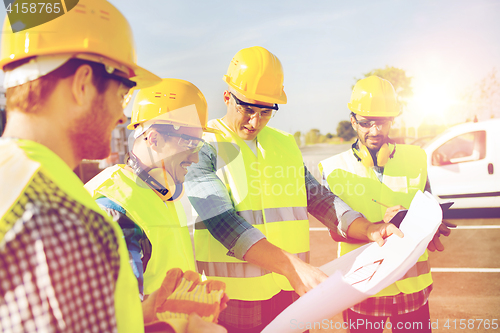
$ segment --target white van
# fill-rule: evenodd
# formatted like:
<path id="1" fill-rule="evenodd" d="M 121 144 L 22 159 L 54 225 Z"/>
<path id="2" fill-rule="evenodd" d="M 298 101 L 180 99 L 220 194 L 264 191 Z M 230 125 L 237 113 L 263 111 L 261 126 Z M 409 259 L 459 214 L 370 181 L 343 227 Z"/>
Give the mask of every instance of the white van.
<path id="1" fill-rule="evenodd" d="M 439 202 L 454 201 L 452 209 L 469 208 L 500 207 L 500 119 L 493 119 L 475 123 L 470 122 L 461 124 L 450 128 L 423 146 L 427 154 L 428 164 L 428 174 L 432 192 Z"/>

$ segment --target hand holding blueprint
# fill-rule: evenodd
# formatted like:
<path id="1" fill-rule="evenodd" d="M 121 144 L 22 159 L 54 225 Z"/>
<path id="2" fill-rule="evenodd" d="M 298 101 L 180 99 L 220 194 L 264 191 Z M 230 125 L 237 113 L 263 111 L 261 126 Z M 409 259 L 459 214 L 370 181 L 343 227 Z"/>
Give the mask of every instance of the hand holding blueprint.
<path id="1" fill-rule="evenodd" d="M 415 196 L 405 217 L 401 224 L 400 229 L 404 234 L 403 239 L 393 235 L 386 239 L 386 243 L 381 247 L 374 243 L 367 244 L 319 268 L 330 277 L 287 308 L 261 332 L 268 333 L 280 332 L 281 333 L 302 331 L 293 323 L 305 323 L 320 322 L 333 316 L 375 294 L 387 287 L 404 276 L 409 269 L 414 266 L 418 259 L 422 255 L 438 229 L 442 219 L 442 211 L 440 206 L 430 193 L 423 193 L 419 191 Z"/>

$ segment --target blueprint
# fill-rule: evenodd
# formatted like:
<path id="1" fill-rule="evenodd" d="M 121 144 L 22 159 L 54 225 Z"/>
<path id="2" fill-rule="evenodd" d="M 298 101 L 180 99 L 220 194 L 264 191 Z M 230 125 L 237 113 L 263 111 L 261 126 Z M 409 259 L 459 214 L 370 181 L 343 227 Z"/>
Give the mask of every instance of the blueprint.
<path id="1" fill-rule="evenodd" d="M 416 263 L 418 259 L 424 252 L 442 222 L 442 211 L 440 206 L 430 193 L 423 193 L 419 191 L 415 196 L 400 226 L 400 230 L 404 233 L 404 237 L 400 238 L 394 235 L 387 238 L 385 244 L 381 247 L 374 243 L 367 244 L 319 268 L 330 277 L 312 290 L 307 293 L 286 309 L 261 332 L 265 333 L 285 332 L 300 332 L 299 326 L 305 327 L 307 323 L 321 322 L 330 318 L 350 307 L 379 292 L 404 276 Z"/>

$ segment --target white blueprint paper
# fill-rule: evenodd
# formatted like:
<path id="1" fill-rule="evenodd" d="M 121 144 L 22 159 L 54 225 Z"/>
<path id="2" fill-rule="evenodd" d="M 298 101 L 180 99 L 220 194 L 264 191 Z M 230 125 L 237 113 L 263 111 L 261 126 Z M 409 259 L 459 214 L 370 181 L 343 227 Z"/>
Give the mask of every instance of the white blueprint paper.
<path id="1" fill-rule="evenodd" d="M 442 210 L 438 203 L 429 192 L 423 193 L 419 191 L 414 197 L 407 214 L 401 224 L 400 229 L 404 234 L 403 239 L 393 235 L 386 239 L 386 243 L 381 247 L 374 243 L 367 244 L 319 268 L 329 275 L 329 278 L 295 302 L 286 309 L 261 332 L 265 333 L 273 333 L 302 332 L 297 328 L 299 323 L 304 324 L 318 322 L 330 318 L 348 308 L 379 292 L 404 276 L 410 268 L 414 266 L 418 259 L 424 252 L 442 222 Z"/>

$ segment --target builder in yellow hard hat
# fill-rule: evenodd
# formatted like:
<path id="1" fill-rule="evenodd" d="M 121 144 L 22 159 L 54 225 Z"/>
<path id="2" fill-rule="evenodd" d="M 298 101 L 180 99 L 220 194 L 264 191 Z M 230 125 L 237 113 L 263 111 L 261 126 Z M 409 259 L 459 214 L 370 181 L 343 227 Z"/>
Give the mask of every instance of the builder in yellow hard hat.
<path id="1" fill-rule="evenodd" d="M 183 207 L 179 199 L 183 192 L 183 182 L 189 165 L 198 162 L 198 151 L 203 146 L 202 132 L 211 130 L 207 128 L 208 109 L 206 100 L 200 90 L 190 82 L 177 79 L 163 79 L 159 84 L 140 90 L 135 97 L 129 129 L 134 130 L 131 134 L 129 158 L 126 165 L 117 165 L 107 168 L 88 182 L 85 186 L 97 202 L 123 229 L 134 272 L 138 280 L 141 299 L 146 298 L 143 304 L 151 303 L 162 284 L 168 271 L 173 268 L 179 268 L 183 271 L 196 271 L 191 240 Z M 146 323 L 156 320 L 156 314 L 149 311 L 144 313 Z M 206 323 L 208 328 L 224 331 L 222 327 L 212 324 Z M 221 303 L 221 297 L 214 297 L 213 302 Z M 218 315 L 219 307 L 212 307 Z M 168 322 L 176 328 L 174 321 Z M 182 315 L 187 318 L 188 313 Z"/>
<path id="2" fill-rule="evenodd" d="M 427 165 L 425 152 L 418 146 L 396 144 L 388 136 L 394 118 L 401 113 L 394 88 L 390 82 L 375 75 L 356 82 L 348 107 L 351 111 L 351 124 L 357 135 L 357 141 L 352 145 L 352 149 L 322 161 L 319 166 L 323 179 L 323 183 L 353 208 L 364 214 L 370 222 L 389 222 L 399 209 L 408 208 L 417 191 L 431 190 L 427 178 Z M 430 332 L 428 298 L 432 288 L 432 280 L 427 252 L 421 256 L 416 264 L 403 278 L 372 297 L 347 310 L 345 314 L 350 322 L 362 322 L 367 324 L 357 328 L 351 328 L 350 332 L 382 332 L 383 328 L 370 330 L 366 327 L 374 327 L 374 323 L 385 322 L 389 316 L 394 331 L 412 327 L 409 331 L 417 331 L 414 327 L 419 327 L 418 332 Z M 428 247 L 431 251 L 444 249 L 439 239 L 439 233 L 449 236 L 450 230 L 443 224 Z M 342 255 L 364 245 L 359 242 L 355 244 L 334 238 L 339 241 L 339 253 Z M 363 191 L 345 191 L 354 185 Z"/>
<path id="3" fill-rule="evenodd" d="M 343 239 L 354 238 L 382 243 L 384 238 L 393 233 L 402 234 L 393 224 L 372 224 L 319 184 L 305 168 L 300 151 L 292 135 L 266 125 L 278 110 L 278 104 L 285 104 L 287 100 L 283 86 L 283 71 L 280 59 L 263 47 L 250 47 L 239 51 L 232 60 L 224 80 L 228 87 L 222 95 L 228 112 L 223 118 L 210 121 L 209 126 L 218 129 L 221 133 L 206 133 L 203 137 L 207 142 L 200 151 L 200 161 L 190 167 L 186 179 L 186 190 L 190 200 L 199 215 L 199 223 L 195 224 L 195 251 L 198 270 L 225 282 L 230 300 L 227 309 L 221 313 L 220 322 L 231 332 L 259 332 L 285 308 L 302 295 L 324 280 L 327 276 L 318 269 L 308 264 L 309 254 L 309 232 L 308 213 L 312 214 L 329 227 L 339 232 Z"/>
<path id="4" fill-rule="evenodd" d="M 137 289 L 137 282 L 130 267 L 127 250 L 120 228 L 103 215 L 72 170 L 84 159 L 101 159 L 109 155 L 111 132 L 116 125 L 124 122 L 123 105 L 131 87 L 148 87 L 161 79 L 137 65 L 133 37 L 127 20 L 112 4 L 102 0 L 82 0 L 65 14 L 39 26 L 18 32 L 12 32 L 10 23 L 19 27 L 28 24 L 29 18 L 11 23 L 7 17 L 3 26 L 0 55 L 0 67 L 4 70 L 7 105 L 7 124 L 0 142 L 0 252 L 0 274 L 2 278 L 0 297 L 0 332 L 61 331 L 140 332 L 144 330 L 141 304 L 136 293 L 131 293 L 130 289 Z"/>

